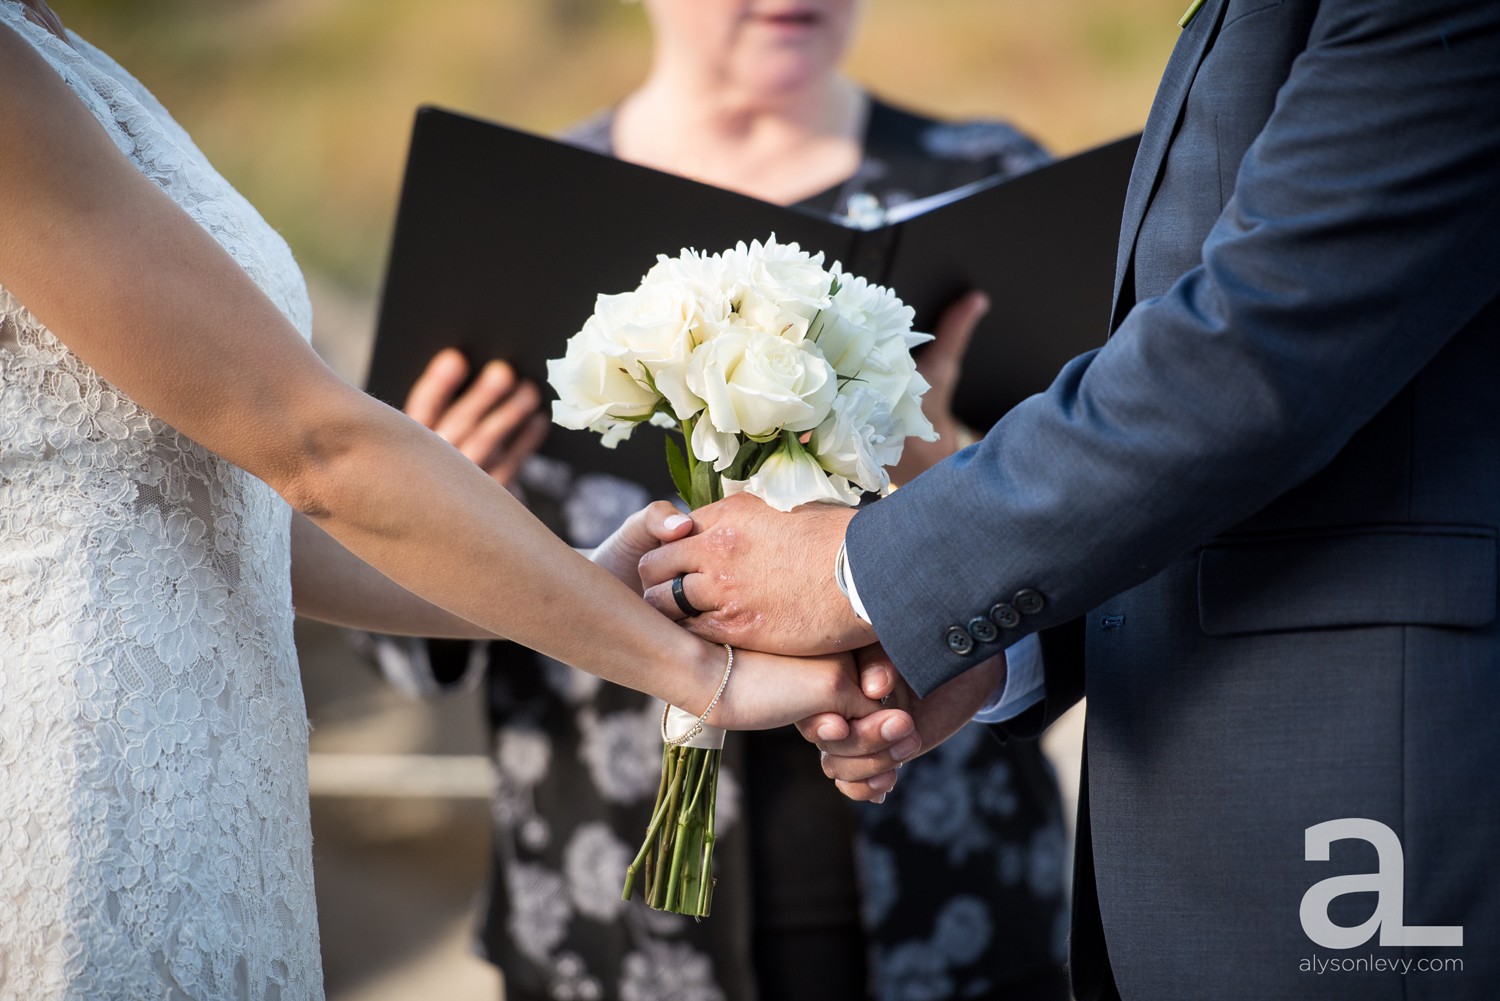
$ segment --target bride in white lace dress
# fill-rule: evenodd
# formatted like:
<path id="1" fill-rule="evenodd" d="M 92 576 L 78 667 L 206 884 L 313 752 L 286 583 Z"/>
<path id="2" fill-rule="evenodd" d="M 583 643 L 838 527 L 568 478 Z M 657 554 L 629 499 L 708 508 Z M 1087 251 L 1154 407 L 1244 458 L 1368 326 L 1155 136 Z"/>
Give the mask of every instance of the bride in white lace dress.
<path id="1" fill-rule="evenodd" d="M 306 777 L 306 718 L 292 642 L 292 609 L 344 625 L 421 635 L 510 636 L 556 658 L 690 708 L 709 704 L 725 655 L 667 623 L 622 585 L 652 533 L 664 539 L 670 509 L 650 508 L 597 555 L 615 577 L 562 546 L 489 478 L 437 437 L 336 379 L 305 344 L 311 320 L 304 284 L 286 245 L 208 164 L 164 109 L 116 63 L 59 25 L 41 0 L 0 0 L 0 999 L 300 999 L 322 997 L 310 856 Z M 828 708 L 853 716 L 870 709 L 843 661 L 796 662 L 745 655 L 713 721 L 740 729 L 783 724 Z"/>

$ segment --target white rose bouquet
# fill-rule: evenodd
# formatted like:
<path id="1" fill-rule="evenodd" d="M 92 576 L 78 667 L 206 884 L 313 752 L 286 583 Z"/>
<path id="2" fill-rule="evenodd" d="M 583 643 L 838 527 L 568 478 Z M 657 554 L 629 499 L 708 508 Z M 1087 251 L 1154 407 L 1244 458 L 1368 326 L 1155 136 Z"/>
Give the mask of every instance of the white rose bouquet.
<path id="1" fill-rule="evenodd" d="M 887 467 L 899 461 L 906 437 L 937 438 L 919 403 L 929 386 L 915 368 L 910 349 L 931 337 L 911 331 L 913 311 L 889 290 L 822 264 L 824 258 L 772 239 L 709 255 L 686 250 L 673 259 L 662 255 L 633 292 L 598 296 L 593 314 L 569 341 L 564 358 L 548 362 L 548 380 L 558 394 L 552 418 L 563 427 L 597 431 L 611 448 L 646 421 L 681 431 L 682 445 L 668 435 L 667 462 L 677 490 L 692 509 L 745 490 L 783 512 L 807 502 L 857 503 L 863 494 L 889 491 Z M 708 726 L 705 733 L 680 747 L 667 738 L 661 786 L 645 844 L 627 873 L 624 896 L 630 898 L 637 873 L 644 869 L 648 905 L 698 917 L 707 913 L 712 889 L 713 804 L 723 732 Z M 688 725 L 698 719 L 673 709 Z"/>

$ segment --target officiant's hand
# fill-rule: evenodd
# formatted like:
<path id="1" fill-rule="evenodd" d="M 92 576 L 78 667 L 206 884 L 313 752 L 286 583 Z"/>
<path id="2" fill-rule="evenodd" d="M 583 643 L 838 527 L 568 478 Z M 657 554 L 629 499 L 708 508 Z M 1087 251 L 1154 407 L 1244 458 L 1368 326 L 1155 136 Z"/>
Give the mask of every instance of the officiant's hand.
<path id="1" fill-rule="evenodd" d="M 828 713 L 799 721 L 798 731 L 822 752 L 823 769 L 844 795 L 855 800 L 880 802 L 895 784 L 900 765 L 936 747 L 966 725 L 1004 681 L 1005 664 L 1003 655 L 981 663 L 918 700 L 885 653 L 878 645 L 857 652 L 862 688 L 867 696 L 886 699 L 883 709 L 853 721 Z"/>
<path id="2" fill-rule="evenodd" d="M 922 399 L 922 410 L 939 434 L 938 441 L 926 442 L 914 437 L 906 439 L 901 459 L 890 471 L 892 482 L 899 485 L 908 482 L 921 473 L 964 447 L 964 428 L 952 410 L 953 397 L 961 374 L 962 362 L 976 327 L 990 309 L 990 300 L 983 292 L 972 291 L 956 299 L 940 316 L 933 332 L 934 340 L 920 348 L 917 357 L 917 368 L 931 387 Z"/>
<path id="3" fill-rule="evenodd" d="M 511 487 L 523 461 L 541 445 L 550 424 L 546 415 L 537 411 L 543 399 L 534 383 L 519 379 L 510 364 L 497 360 L 487 363 L 467 389 L 462 389 L 471 369 L 468 362 L 459 350 L 448 348 L 435 355 L 409 393 L 403 412 L 447 440 L 504 486 Z"/>
<path id="4" fill-rule="evenodd" d="M 807 503 L 788 513 L 778 512 L 750 494 L 738 494 L 693 512 L 695 534 L 645 554 L 639 565 L 646 598 L 657 609 L 706 639 L 740 647 L 797 655 L 820 654 L 866 646 L 875 641 L 872 626 L 857 617 L 835 580 L 835 558 L 854 509 L 831 504 Z M 688 615 L 674 594 L 673 580 L 682 574 L 681 599 L 698 614 Z"/>

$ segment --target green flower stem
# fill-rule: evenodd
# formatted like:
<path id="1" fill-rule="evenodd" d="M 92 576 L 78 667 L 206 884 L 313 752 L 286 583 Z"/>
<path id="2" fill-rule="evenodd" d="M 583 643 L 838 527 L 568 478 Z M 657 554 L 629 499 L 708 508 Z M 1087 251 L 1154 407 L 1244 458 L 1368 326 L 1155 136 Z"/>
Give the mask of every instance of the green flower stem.
<path id="1" fill-rule="evenodd" d="M 690 476 L 695 472 L 698 462 L 692 447 L 692 439 L 694 422 L 692 418 L 687 418 L 680 423 L 681 431 L 684 441 L 684 452 Z"/>
<path id="2" fill-rule="evenodd" d="M 1178 22 L 1178 26 L 1185 29 L 1188 25 L 1197 15 L 1203 4 L 1204 0 L 1193 0 Z"/>
<path id="3" fill-rule="evenodd" d="M 649 882 L 655 884 L 648 887 L 648 903 L 655 908 L 664 910 L 667 906 L 668 881 L 663 874 L 664 862 L 669 873 L 671 858 L 671 845 L 676 829 L 675 824 L 666 823 L 658 834 L 663 839 L 657 848 L 655 872 Z M 675 818 L 678 814 L 685 769 L 680 747 L 672 747 L 668 756 L 672 759 L 672 776 L 668 794 L 666 813 L 668 818 Z"/>
<path id="4" fill-rule="evenodd" d="M 636 878 L 644 865 L 649 870 L 649 851 L 666 816 L 665 801 L 671 773 L 669 758 L 672 748 L 664 743 L 662 770 L 658 792 L 651 820 L 649 821 L 645 839 L 637 855 L 627 869 L 626 878 L 622 892 L 622 899 L 630 900 Z"/>
<path id="5" fill-rule="evenodd" d="M 712 853 L 716 839 L 713 828 L 716 809 L 718 774 L 722 752 L 716 749 L 682 747 L 664 746 L 662 777 L 655 806 L 642 848 L 627 869 L 622 898 L 631 899 L 637 878 L 644 872 L 646 903 L 653 908 L 700 917 L 707 915 L 713 894 Z"/>
<path id="6" fill-rule="evenodd" d="M 656 800 L 642 845 L 626 871 L 621 897 L 631 900 L 638 878 L 644 877 L 643 899 L 651 908 L 700 917 L 708 915 L 713 890 L 712 855 L 715 843 L 714 824 L 721 749 L 664 745 L 661 774 Z M 679 423 L 684 442 L 680 463 L 672 446 L 668 447 L 668 460 L 675 478 L 681 477 L 685 463 L 689 488 L 682 493 L 693 510 L 722 497 L 722 475 L 696 458 L 692 450 L 693 417 Z"/>
<path id="7" fill-rule="evenodd" d="M 685 850 L 695 839 L 694 813 L 691 803 L 696 801 L 699 789 L 694 780 L 694 772 L 699 780 L 704 772 L 702 756 L 688 751 L 683 771 L 687 773 L 684 784 L 685 790 L 688 783 L 693 783 L 693 797 L 677 815 L 673 841 L 666 894 L 666 906 L 670 909 L 675 909 L 683 894 Z"/>

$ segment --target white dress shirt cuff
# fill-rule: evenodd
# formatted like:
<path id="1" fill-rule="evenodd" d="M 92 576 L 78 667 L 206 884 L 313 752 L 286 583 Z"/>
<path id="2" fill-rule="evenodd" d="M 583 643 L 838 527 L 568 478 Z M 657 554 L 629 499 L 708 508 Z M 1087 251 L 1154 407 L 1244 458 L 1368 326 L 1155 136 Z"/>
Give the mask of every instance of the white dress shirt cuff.
<path id="1" fill-rule="evenodd" d="M 839 589 L 849 601 L 853 611 L 861 620 L 868 624 L 873 624 L 866 610 L 859 597 L 848 561 L 845 545 L 841 543 L 836 559 L 835 571 L 836 581 Z"/>
<path id="2" fill-rule="evenodd" d="M 975 721 L 983 723 L 996 723 L 1011 719 L 1040 702 L 1045 694 L 1043 663 L 1039 637 L 1033 634 L 1018 641 L 1006 649 L 1007 669 L 1003 683 L 973 717 Z"/>

